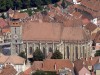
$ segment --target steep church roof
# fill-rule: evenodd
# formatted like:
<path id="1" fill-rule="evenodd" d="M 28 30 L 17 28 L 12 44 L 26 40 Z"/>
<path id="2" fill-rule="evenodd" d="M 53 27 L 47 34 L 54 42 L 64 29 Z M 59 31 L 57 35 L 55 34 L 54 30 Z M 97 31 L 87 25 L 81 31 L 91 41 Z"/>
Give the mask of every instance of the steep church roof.
<path id="1" fill-rule="evenodd" d="M 65 27 L 60 24 L 62 23 L 55 23 L 41 22 L 43 23 L 35 22 L 28 22 L 27 24 L 23 26 L 23 31 L 22 36 L 23 40 L 31 40 L 36 41 L 34 40 L 43 41 L 58 41 L 62 40 L 69 41 L 79 41 L 88 40 L 87 35 L 83 29 L 79 27 Z"/>

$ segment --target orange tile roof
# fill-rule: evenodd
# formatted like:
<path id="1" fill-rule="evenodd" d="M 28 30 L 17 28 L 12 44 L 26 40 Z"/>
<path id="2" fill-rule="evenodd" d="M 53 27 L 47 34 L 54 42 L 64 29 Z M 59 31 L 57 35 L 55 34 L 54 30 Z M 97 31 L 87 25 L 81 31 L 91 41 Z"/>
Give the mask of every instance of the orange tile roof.
<path id="1" fill-rule="evenodd" d="M 43 70 L 43 71 L 55 71 L 58 72 L 58 70 L 63 68 L 69 68 L 70 69 L 73 70 L 73 66 L 70 60 L 67 59 L 46 59 L 42 61 L 36 61 L 33 63 L 32 67 L 29 68 L 29 69 L 26 70 L 26 71 L 23 73 L 23 75 L 30 75 L 31 72 L 33 71 L 36 71 L 36 70 Z M 55 69 L 55 67 L 57 68 Z M 56 65 L 56 66 L 55 66 Z M 55 66 L 55 67 L 54 67 Z"/>
<path id="2" fill-rule="evenodd" d="M 84 27 L 90 31 L 90 32 L 95 30 L 97 27 L 96 25 L 92 23 L 89 23 Z"/>
<path id="3" fill-rule="evenodd" d="M 81 1 L 81 5 L 77 5 L 77 7 L 75 4 L 75 7 L 82 10 L 83 12 L 83 10 L 88 12 L 89 13 L 94 17 L 96 17 L 100 16 L 99 12 L 100 13 L 99 9 L 100 10 L 99 6 L 100 8 L 100 3 L 99 5 L 100 1 L 98 0 L 81 0 L 80 3 Z"/>
<path id="4" fill-rule="evenodd" d="M 29 16 L 26 12 L 22 13 L 21 13 L 17 11 L 15 11 L 13 17 L 12 18 L 16 19 L 20 19 L 18 18 L 23 19 L 30 17 Z"/>
<path id="5" fill-rule="evenodd" d="M 82 19 L 83 24 L 86 25 L 91 22 L 90 21 L 90 20 L 86 18 Z"/>
<path id="6" fill-rule="evenodd" d="M 29 68 L 22 73 L 20 74 L 23 75 L 30 75 L 32 71 L 32 68 L 31 67 Z"/>
<path id="7" fill-rule="evenodd" d="M 10 63 L 15 64 L 20 64 L 20 65 L 24 63 L 25 61 L 25 59 L 21 57 L 14 55 L 9 56 L 1 55 L 0 58 L 0 64 Z"/>
<path id="8" fill-rule="evenodd" d="M 99 30 L 96 35 L 94 39 L 94 40 L 96 43 L 100 43 L 100 30 Z"/>
<path id="9" fill-rule="evenodd" d="M 35 70 L 33 71 L 38 70 L 42 70 L 43 66 L 42 63 L 43 65 L 43 61 L 34 61 L 32 66 L 32 70 Z"/>
<path id="10" fill-rule="evenodd" d="M 92 40 L 96 42 L 94 43 L 100 43 L 100 30 L 98 31 L 96 32 L 98 33 L 93 33 L 91 36 Z"/>
<path id="11" fill-rule="evenodd" d="M 81 59 L 85 62 L 86 66 L 93 66 L 98 63 L 100 62 L 98 62 L 99 58 L 100 57 L 88 57 L 87 59 L 85 58 Z"/>
<path id="12" fill-rule="evenodd" d="M 2 18 L 0 18 L 0 28 L 3 28 L 8 25 L 6 21 Z"/>
<path id="13" fill-rule="evenodd" d="M 44 23 L 43 21 L 42 23 L 36 22 L 28 22 L 27 24 L 29 25 L 24 25 L 23 27 L 23 31 L 22 36 L 23 40 L 45 40 L 58 41 L 59 39 L 58 35 L 59 36 L 61 35 L 58 33 L 60 29 L 60 24 L 58 23 L 53 23 L 55 24 L 46 22 Z"/>
<path id="14" fill-rule="evenodd" d="M 85 32 L 83 32 L 85 31 L 78 27 L 64 27 L 61 39 L 64 40 L 70 40 L 75 41 L 79 40 L 77 41 L 88 40 L 89 39 Z M 74 37 L 73 38 L 73 36 L 74 36 Z"/>
<path id="15" fill-rule="evenodd" d="M 4 28 L 3 30 L 2 28 L 2 33 L 4 33 L 11 32 L 10 28 Z"/>
<path id="16" fill-rule="evenodd" d="M 75 70 L 77 73 L 84 67 L 88 69 L 88 66 L 92 66 L 92 67 L 96 64 L 98 63 L 99 57 L 87 57 L 89 58 L 84 58 L 74 61 L 74 64 Z"/>
<path id="17" fill-rule="evenodd" d="M 68 68 L 72 70 L 73 69 L 73 66 L 70 60 L 67 59 L 47 59 L 43 61 L 43 69 L 44 71 L 56 71 L 57 72 L 59 69 L 61 69 L 61 68 Z M 54 67 L 54 66 L 56 66 Z M 56 67 L 56 68 L 55 68 Z"/>
<path id="18" fill-rule="evenodd" d="M 8 65 L 4 66 L 0 74 L 1 75 L 16 75 L 17 73 L 17 72 L 12 65 Z"/>
<path id="19" fill-rule="evenodd" d="M 82 28 L 78 27 L 63 27 L 62 24 L 58 23 L 53 23 L 41 22 L 43 23 L 35 22 L 28 22 L 27 24 L 29 25 L 24 25 L 23 28 L 22 39 L 25 40 L 32 40 L 36 41 L 34 40 L 43 41 L 60 41 L 61 39 L 66 41 L 71 40 L 76 40 L 74 41 L 78 40 L 82 40 L 80 41 L 85 40 L 87 40 L 88 39 L 86 34 Z"/>
<path id="20" fill-rule="evenodd" d="M 100 3 L 99 5 L 100 1 L 98 0 L 81 0 L 81 4 L 85 5 L 85 6 L 97 11 L 99 11 L 100 10 L 99 6 L 100 8 Z"/>
<path id="21" fill-rule="evenodd" d="M 82 16 L 83 15 L 79 12 L 73 12 L 72 15 L 76 18 L 81 18 Z"/>
<path id="22" fill-rule="evenodd" d="M 79 72 L 83 67 L 83 61 L 79 59 L 79 60 L 74 61 L 74 67 L 76 72 Z"/>

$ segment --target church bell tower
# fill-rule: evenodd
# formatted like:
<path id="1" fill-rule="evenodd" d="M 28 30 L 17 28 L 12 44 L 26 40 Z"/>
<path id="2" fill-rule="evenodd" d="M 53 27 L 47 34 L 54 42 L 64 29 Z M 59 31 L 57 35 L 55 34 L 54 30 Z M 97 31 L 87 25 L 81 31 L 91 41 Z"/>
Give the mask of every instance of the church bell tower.
<path id="1" fill-rule="evenodd" d="M 22 23 L 17 13 L 18 13 L 20 12 L 15 12 L 13 16 L 10 20 L 10 24 L 11 32 L 11 55 L 19 54 L 21 50 L 21 46 L 22 42 L 21 38 L 22 30 Z"/>

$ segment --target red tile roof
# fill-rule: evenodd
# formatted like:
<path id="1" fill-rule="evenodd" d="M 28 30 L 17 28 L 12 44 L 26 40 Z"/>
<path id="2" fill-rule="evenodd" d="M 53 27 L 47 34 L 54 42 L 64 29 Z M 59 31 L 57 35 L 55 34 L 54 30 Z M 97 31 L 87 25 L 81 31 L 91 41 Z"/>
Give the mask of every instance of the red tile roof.
<path id="1" fill-rule="evenodd" d="M 73 66 L 70 60 L 66 59 L 46 59 L 42 61 L 35 61 L 32 66 L 33 67 L 31 67 L 24 72 L 23 75 L 31 75 L 29 74 L 33 71 L 39 70 L 48 71 L 54 71 L 58 72 L 58 70 L 64 68 L 68 68 L 72 70 L 73 68 Z"/>
<path id="2" fill-rule="evenodd" d="M 4 28 L 2 29 L 2 33 L 12 32 L 11 31 L 9 27 L 8 28 Z"/>
<path id="3" fill-rule="evenodd" d="M 23 32 L 22 36 L 23 40 L 41 40 L 39 41 L 44 40 L 56 41 L 60 40 L 59 39 L 60 34 L 58 33 L 60 29 L 60 24 L 58 23 L 50 23 L 44 22 L 46 23 L 42 22 L 44 23 L 34 22 L 29 22 L 27 23 L 28 25 L 23 26 Z"/>
<path id="4" fill-rule="evenodd" d="M 29 17 L 29 15 L 25 12 L 21 13 L 17 11 L 14 11 L 14 14 L 12 18 L 17 19 L 21 18 L 19 19 L 25 19 Z"/>
<path id="5" fill-rule="evenodd" d="M 70 60 L 66 59 L 47 59 L 43 61 L 43 70 L 46 71 L 56 71 L 56 73 L 59 69 L 63 68 L 67 67 L 65 68 L 73 69 L 73 66 Z"/>
<path id="6" fill-rule="evenodd" d="M 67 41 L 70 40 L 68 41 L 72 40 L 70 41 L 75 40 L 76 41 L 77 40 L 81 41 L 89 39 L 87 37 L 87 35 L 82 28 L 78 27 L 64 27 L 59 23 L 53 23 L 41 22 L 43 23 L 35 22 L 28 22 L 26 26 L 25 24 L 23 27 L 23 32 L 22 36 L 23 40 L 32 40 L 47 41 L 60 41 L 60 39 Z"/>
<path id="7" fill-rule="evenodd" d="M 74 41 L 73 40 L 75 41 L 79 40 L 77 41 L 88 40 L 88 38 L 85 32 L 83 32 L 85 31 L 78 27 L 64 27 L 61 39 L 64 40 L 70 40 Z M 74 37 L 73 38 L 73 36 L 74 36 Z"/>
<path id="8" fill-rule="evenodd" d="M 16 75 L 17 73 L 17 72 L 12 65 L 8 65 L 4 66 L 0 74 L 1 75 Z"/>
<path id="9" fill-rule="evenodd" d="M 83 66 L 88 69 L 88 66 L 92 66 L 92 67 L 96 64 L 100 62 L 98 62 L 100 57 L 90 57 L 88 58 L 83 58 L 75 61 L 74 63 L 75 71 L 78 73 L 83 67 Z"/>
<path id="10" fill-rule="evenodd" d="M 0 64 L 10 63 L 15 64 L 20 64 L 18 65 L 24 64 L 25 60 L 24 58 L 14 55 L 9 56 L 1 55 L 0 58 Z"/>
<path id="11" fill-rule="evenodd" d="M 2 18 L 0 18 L 0 28 L 3 28 L 8 25 L 6 21 Z"/>
<path id="12" fill-rule="evenodd" d="M 78 73 L 83 67 L 83 61 L 79 59 L 80 60 L 76 60 L 74 63 L 74 67 L 76 72 Z"/>
<path id="13" fill-rule="evenodd" d="M 100 8 L 100 3 L 99 5 L 100 1 L 98 0 L 81 0 L 80 3 L 81 1 L 81 5 L 74 6 L 77 8 L 82 10 L 83 12 L 83 10 L 88 12 L 89 13 L 93 16 L 96 17 L 100 16 L 99 12 L 100 13 L 99 9 L 100 10 L 99 6 Z"/>
<path id="14" fill-rule="evenodd" d="M 100 43 L 100 29 L 98 32 L 94 34 L 93 40 L 97 43 Z"/>
<path id="15" fill-rule="evenodd" d="M 96 25 L 92 23 L 88 23 L 85 27 L 87 29 L 91 32 L 95 30 L 97 27 Z"/>

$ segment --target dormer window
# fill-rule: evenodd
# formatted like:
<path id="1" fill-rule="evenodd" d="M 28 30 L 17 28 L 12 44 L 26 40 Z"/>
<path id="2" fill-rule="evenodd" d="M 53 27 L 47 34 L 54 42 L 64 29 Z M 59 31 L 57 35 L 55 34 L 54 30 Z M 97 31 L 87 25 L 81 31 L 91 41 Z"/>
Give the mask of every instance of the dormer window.
<path id="1" fill-rule="evenodd" d="M 13 24 L 15 24 L 14 22 Z"/>
<path id="2" fill-rule="evenodd" d="M 17 22 L 16 24 L 18 24 Z"/>

